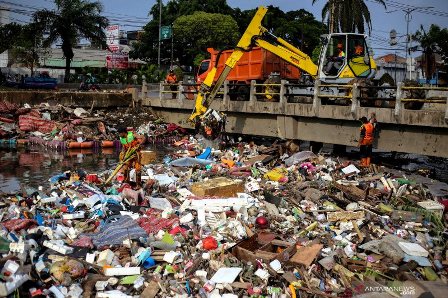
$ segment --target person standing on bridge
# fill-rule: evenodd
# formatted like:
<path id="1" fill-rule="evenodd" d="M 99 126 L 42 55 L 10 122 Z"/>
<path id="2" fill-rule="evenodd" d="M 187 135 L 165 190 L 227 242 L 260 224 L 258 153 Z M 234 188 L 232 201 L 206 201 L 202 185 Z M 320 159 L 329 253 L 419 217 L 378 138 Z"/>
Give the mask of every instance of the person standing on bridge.
<path id="1" fill-rule="evenodd" d="M 170 85 L 171 86 L 169 86 L 172 93 L 172 99 L 176 99 L 177 83 L 178 83 L 177 78 L 173 70 L 174 69 L 170 69 L 170 70 L 167 76 L 166 77 L 165 82 Z"/>
<path id="2" fill-rule="evenodd" d="M 365 116 L 359 119 L 362 123 L 360 130 L 360 138 L 358 144 L 360 148 L 360 167 L 369 167 L 371 159 L 372 151 L 372 147 L 374 139 L 374 131 L 375 129 L 373 124 Z"/>

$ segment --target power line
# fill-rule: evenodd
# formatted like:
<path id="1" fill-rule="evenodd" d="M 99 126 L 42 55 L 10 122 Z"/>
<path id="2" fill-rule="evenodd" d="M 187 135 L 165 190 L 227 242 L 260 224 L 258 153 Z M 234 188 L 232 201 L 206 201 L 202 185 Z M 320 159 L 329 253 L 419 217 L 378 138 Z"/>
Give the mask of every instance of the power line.
<path id="1" fill-rule="evenodd" d="M 419 13 L 436 16 L 444 17 L 448 17 L 448 11 L 434 10 L 431 8 L 424 8 L 395 1 L 389 0 L 385 0 L 387 6 L 397 9 L 401 10 L 406 9 L 414 9 L 414 11 Z M 366 1 L 374 3 L 378 3 L 376 1 L 372 0 L 366 0 Z"/>
<path id="2" fill-rule="evenodd" d="M 25 8 L 29 8 L 37 10 L 43 9 L 47 9 L 43 7 L 40 7 L 32 6 L 28 5 L 18 4 L 13 2 L 5 1 L 1 0 L 3 1 L 0 1 L 0 3 L 4 3 L 4 4 L 16 6 Z"/>
<path id="3" fill-rule="evenodd" d="M 385 0 L 385 2 L 391 4 L 393 7 L 393 5 L 405 7 L 405 8 L 416 9 L 416 11 L 426 12 L 434 14 L 439 14 L 444 16 L 448 16 L 448 11 L 435 10 L 431 7 L 432 8 L 428 8 L 420 7 L 403 3 L 397 1 L 389 0 Z"/>

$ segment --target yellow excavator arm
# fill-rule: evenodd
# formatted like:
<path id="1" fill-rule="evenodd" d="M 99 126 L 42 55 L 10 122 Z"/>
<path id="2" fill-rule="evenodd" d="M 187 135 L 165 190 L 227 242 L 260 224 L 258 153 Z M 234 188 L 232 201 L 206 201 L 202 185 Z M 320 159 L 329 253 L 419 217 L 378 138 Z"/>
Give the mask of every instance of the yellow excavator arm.
<path id="1" fill-rule="evenodd" d="M 195 103 L 195 108 L 189 120 L 193 122 L 195 121 L 206 112 L 216 94 L 230 72 L 241 58 L 245 51 L 249 51 L 252 45 L 252 37 L 254 36 L 261 35 L 266 29 L 261 26 L 261 22 L 268 9 L 264 7 L 260 7 L 238 43 L 234 51 L 226 61 L 224 68 L 213 87 L 212 87 L 217 70 L 216 65 L 214 65 L 211 71 L 210 71 L 201 85 Z"/>
<path id="2" fill-rule="evenodd" d="M 283 39 L 270 34 L 267 29 L 263 27 L 261 23 L 268 9 L 260 5 L 256 13 L 237 45 L 230 57 L 226 61 L 225 66 L 214 85 L 213 84 L 217 69 L 215 64 L 201 85 L 195 103 L 195 108 L 189 120 L 194 122 L 205 114 L 219 89 L 233 68 L 241 58 L 245 51 L 250 51 L 253 46 L 257 46 L 265 49 L 271 52 L 315 78 L 318 73 L 318 66 L 312 62 L 310 57 Z"/>

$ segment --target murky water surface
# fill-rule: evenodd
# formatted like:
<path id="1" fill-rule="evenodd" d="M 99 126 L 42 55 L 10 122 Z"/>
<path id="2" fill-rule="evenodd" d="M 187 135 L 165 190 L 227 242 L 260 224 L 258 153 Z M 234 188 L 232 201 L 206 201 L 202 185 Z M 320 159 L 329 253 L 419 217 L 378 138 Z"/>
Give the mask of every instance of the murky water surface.
<path id="1" fill-rule="evenodd" d="M 46 150 L 40 147 L 23 149 L 9 148 L 0 148 L 0 192 L 12 193 L 20 190 L 20 185 L 35 187 L 41 185 L 45 187 L 49 185 L 47 181 L 52 176 L 67 170 L 82 169 L 88 172 L 96 172 L 112 168 L 117 163 L 119 152 L 113 149 L 101 151 L 86 150 L 68 151 L 63 152 L 54 150 Z"/>

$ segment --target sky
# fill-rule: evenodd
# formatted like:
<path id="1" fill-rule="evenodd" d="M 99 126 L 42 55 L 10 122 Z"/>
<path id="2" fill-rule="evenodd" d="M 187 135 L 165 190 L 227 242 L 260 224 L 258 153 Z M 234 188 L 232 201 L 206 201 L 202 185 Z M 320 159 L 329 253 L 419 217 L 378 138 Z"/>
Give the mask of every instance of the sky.
<path id="1" fill-rule="evenodd" d="M 404 56 L 404 43 L 406 31 L 406 25 L 404 9 L 420 7 L 411 13 L 412 18 L 409 24 L 409 32 L 412 33 L 416 32 L 422 24 L 426 29 L 433 23 L 443 27 L 448 27 L 448 0 L 385 0 L 387 7 L 388 14 L 383 6 L 375 2 L 375 0 L 365 0 L 371 12 L 372 26 L 372 31 L 370 36 L 370 40 L 376 56 L 378 56 L 397 51 L 397 54 Z M 104 15 L 110 18 L 110 24 L 120 24 L 126 30 L 138 30 L 149 20 L 148 13 L 150 8 L 155 4 L 156 0 L 100 0 L 104 7 Z M 226 0 L 231 7 L 238 7 L 242 9 L 251 9 L 261 5 L 272 5 L 277 6 L 284 11 L 304 9 L 314 14 L 317 20 L 321 20 L 321 10 L 327 0 L 317 0 L 313 6 L 311 0 Z M 23 10 L 27 12 L 12 13 L 9 17 L 13 20 L 24 22 L 28 21 L 29 17 L 25 13 L 36 9 L 49 8 L 53 8 L 53 0 L 0 0 L 0 5 L 9 5 L 9 7 Z M 388 43 L 389 37 L 389 33 L 393 28 L 398 32 L 399 40 L 399 44 L 395 47 L 391 47 Z M 170 0 L 162 0 L 166 3 Z M 421 7 L 432 7 L 426 9 Z"/>

